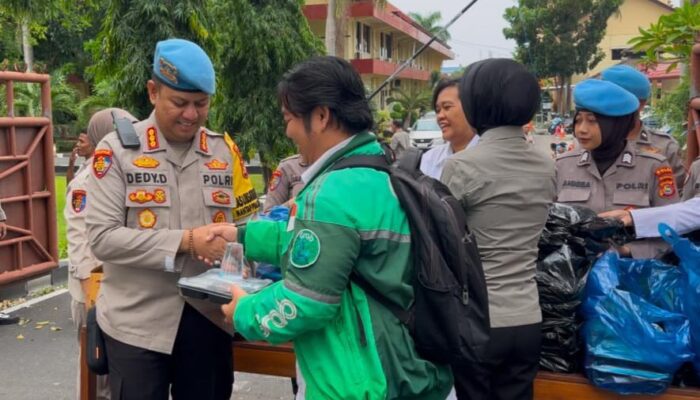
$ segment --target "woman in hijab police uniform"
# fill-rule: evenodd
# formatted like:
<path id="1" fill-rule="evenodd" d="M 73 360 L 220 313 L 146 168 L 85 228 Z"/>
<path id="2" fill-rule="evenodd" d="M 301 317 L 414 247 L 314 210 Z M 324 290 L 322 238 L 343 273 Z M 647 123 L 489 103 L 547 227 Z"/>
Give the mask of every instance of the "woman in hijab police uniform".
<path id="1" fill-rule="evenodd" d="M 628 134 L 634 127 L 635 117 L 639 104 L 636 97 L 622 88 L 610 82 L 590 79 L 578 84 L 573 92 L 577 111 L 574 120 L 574 134 L 580 145 L 574 150 L 560 156 L 556 161 L 557 173 L 557 201 L 587 207 L 598 213 L 618 209 L 631 209 L 653 207 L 678 202 L 678 194 L 672 170 L 664 155 L 638 150 L 634 143 L 626 140 Z M 638 258 L 654 258 L 667 248 L 662 241 L 647 240 L 630 242 L 620 249 L 621 254 Z"/>

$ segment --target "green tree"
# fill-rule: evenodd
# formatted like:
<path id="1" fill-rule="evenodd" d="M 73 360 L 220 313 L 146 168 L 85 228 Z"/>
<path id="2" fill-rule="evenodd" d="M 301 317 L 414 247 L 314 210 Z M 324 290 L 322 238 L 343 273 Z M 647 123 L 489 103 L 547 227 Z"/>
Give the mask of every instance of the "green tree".
<path id="1" fill-rule="evenodd" d="M 442 14 L 438 11 L 424 14 L 410 12 L 409 15 L 412 18 L 420 25 L 433 35 L 433 36 L 437 34 L 439 40 L 446 43 L 452 38 L 447 30 L 443 30 L 443 26 L 439 24 L 442 19 Z"/>
<path id="2" fill-rule="evenodd" d="M 296 151 L 284 132 L 284 127 L 276 92 L 276 87 L 282 75 L 294 65 L 308 57 L 322 53 L 323 45 L 312 33 L 302 12 L 303 0 L 273 0 L 255 1 L 243 0 L 216 0 L 213 7 L 214 33 L 218 87 L 212 119 L 216 128 L 233 134 L 244 155 L 249 156 L 254 152 L 258 152 L 265 171 L 264 177 L 267 181 L 270 170 L 283 157 Z"/>
<path id="3" fill-rule="evenodd" d="M 404 123 L 404 128 L 408 127 L 420 116 L 422 112 L 426 110 L 431 106 L 432 94 L 429 89 L 420 88 L 416 86 L 411 86 L 407 89 L 394 89 L 390 101 L 398 103 L 405 110 Z"/>
<path id="4" fill-rule="evenodd" d="M 155 46 L 158 41 L 175 37 L 191 40 L 206 48 L 209 43 L 210 36 L 206 14 L 210 2 L 206 0 L 173 0 L 169 1 L 151 0 L 106 0 L 105 13 L 100 32 L 88 45 L 96 64 L 87 70 L 97 82 L 113 78 L 118 101 L 111 106 L 126 108 L 140 119 L 146 117 L 151 109 L 146 90 L 146 83 L 151 77 L 151 68 Z"/>
<path id="5" fill-rule="evenodd" d="M 519 0 L 518 5 L 506 9 L 504 17 L 511 26 L 504 29 L 504 37 L 515 40 L 517 44 L 515 58 L 524 64 L 539 78 L 554 78 L 558 90 L 559 112 L 569 111 L 571 79 L 573 75 L 585 73 L 595 67 L 605 56 L 598 46 L 605 34 L 608 19 L 619 10 L 623 0 Z"/>

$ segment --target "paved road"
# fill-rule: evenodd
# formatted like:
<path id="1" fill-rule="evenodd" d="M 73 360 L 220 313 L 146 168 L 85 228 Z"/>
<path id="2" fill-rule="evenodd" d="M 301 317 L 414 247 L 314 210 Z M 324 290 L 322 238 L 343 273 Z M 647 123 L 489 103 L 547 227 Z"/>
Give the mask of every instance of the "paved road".
<path id="1" fill-rule="evenodd" d="M 12 314 L 31 320 L 26 326 L 0 326 L 0 399 L 7 400 L 67 400 L 76 398 L 77 372 L 77 336 L 70 318 L 70 297 L 67 292 L 19 311 Z M 249 374 L 236 373 L 233 400 L 292 400 L 291 387 L 288 379 Z M 40 329 L 36 329 L 37 323 L 49 321 Z M 18 340 L 17 335 L 22 335 L 24 339 Z M 52 326 L 61 330 L 51 330 Z"/>

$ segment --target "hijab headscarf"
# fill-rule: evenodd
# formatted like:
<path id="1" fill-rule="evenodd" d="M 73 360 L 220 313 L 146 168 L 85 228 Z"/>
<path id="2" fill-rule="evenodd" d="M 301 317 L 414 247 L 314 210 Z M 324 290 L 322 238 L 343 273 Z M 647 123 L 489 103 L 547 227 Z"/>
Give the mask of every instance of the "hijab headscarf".
<path id="1" fill-rule="evenodd" d="M 133 123 L 138 121 L 135 117 L 125 110 L 117 108 L 107 108 L 93 114 L 89 121 L 87 131 L 88 139 L 93 148 L 109 133 L 115 130 L 112 112 L 114 112 L 116 118 L 127 118 Z"/>
<path id="2" fill-rule="evenodd" d="M 626 147 L 626 138 L 634 126 L 636 112 L 626 115 L 616 117 L 608 116 L 594 112 L 598 124 L 601 132 L 601 143 L 598 147 L 591 151 L 591 154 L 601 175 L 613 164 Z M 577 109 L 574 121 L 580 111 L 589 111 L 584 109 Z"/>
<path id="3" fill-rule="evenodd" d="M 478 135 L 482 135 L 487 130 L 501 126 L 521 126 L 529 122 L 535 114 L 540 104 L 540 89 L 537 79 L 521 64 L 509 59 L 488 59 L 470 65 L 460 81 L 459 94 L 462 105 L 469 124 L 475 129 Z"/>

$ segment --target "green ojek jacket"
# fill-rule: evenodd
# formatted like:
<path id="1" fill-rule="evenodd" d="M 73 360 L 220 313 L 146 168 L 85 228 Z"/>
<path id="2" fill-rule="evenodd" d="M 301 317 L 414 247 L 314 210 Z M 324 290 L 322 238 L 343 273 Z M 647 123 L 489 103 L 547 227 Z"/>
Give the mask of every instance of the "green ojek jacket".
<path id="1" fill-rule="evenodd" d="M 234 328 L 248 340 L 264 340 L 272 343 L 293 342 L 299 367 L 306 384 L 306 399 L 401 399 L 444 400 L 453 384 L 449 367 L 431 363 L 419 357 L 406 327 L 388 310 L 350 281 L 350 272 L 358 273 L 388 298 L 407 309 L 413 301 L 410 231 L 406 215 L 401 208 L 386 173 L 367 168 L 355 168 L 327 171 L 338 159 L 357 154 L 383 154 L 382 150 L 372 134 L 360 133 L 328 160 L 296 198 L 296 217 L 287 222 L 253 221 L 239 231 L 239 240 L 244 244 L 247 258 L 281 265 L 284 279 L 255 294 L 244 297 L 238 303 L 234 318 Z"/>

